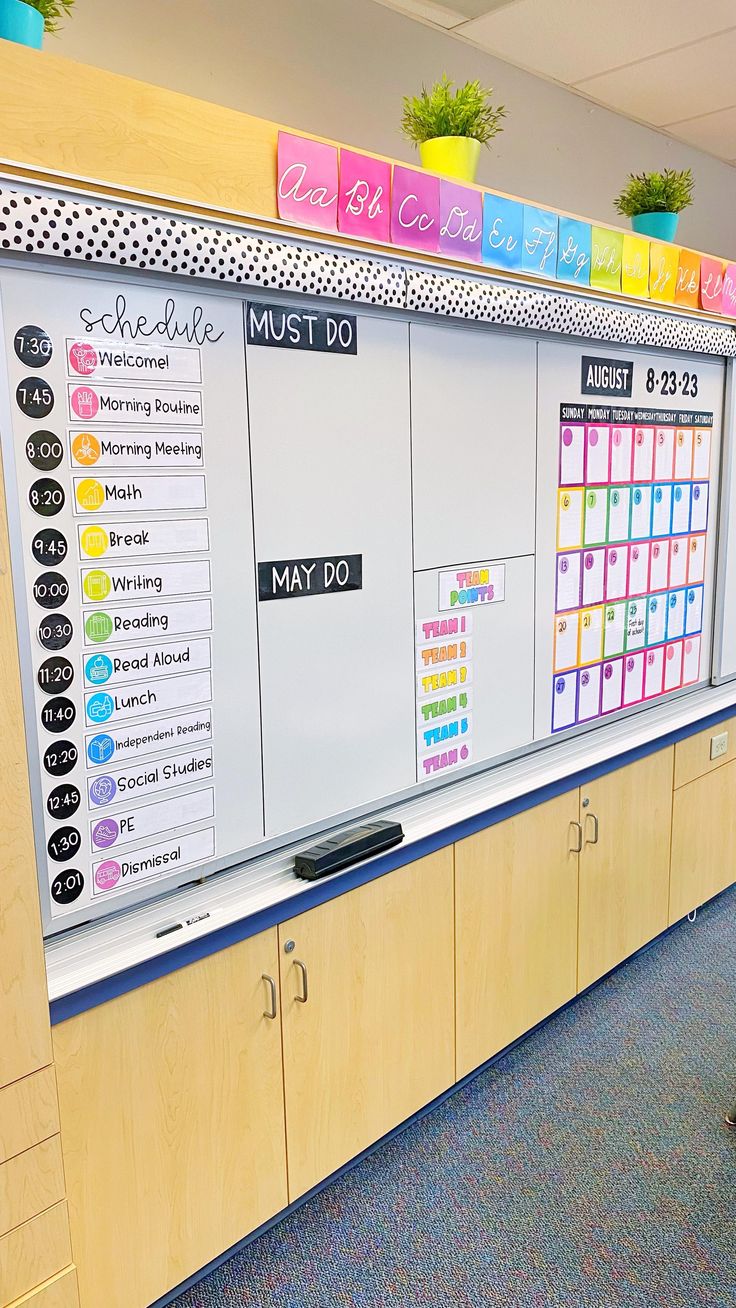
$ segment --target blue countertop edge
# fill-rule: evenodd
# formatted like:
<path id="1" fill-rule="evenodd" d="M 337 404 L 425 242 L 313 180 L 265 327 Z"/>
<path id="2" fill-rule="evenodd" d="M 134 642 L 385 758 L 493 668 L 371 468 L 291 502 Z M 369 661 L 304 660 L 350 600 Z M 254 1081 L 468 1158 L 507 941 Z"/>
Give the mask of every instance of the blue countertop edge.
<path id="1" fill-rule="evenodd" d="M 299 896 L 298 907 L 293 898 L 279 901 L 161 955 L 156 956 L 51 1001 L 50 1014 L 52 1026 L 58 1024 L 277 925 L 294 918 L 311 909 L 497 823 L 696 734 L 736 715 L 736 708 L 733 704 L 595 765 L 575 772 L 443 828 L 407 845 L 398 846 L 386 854 L 341 873 L 337 879 L 328 878 L 313 883 Z"/>

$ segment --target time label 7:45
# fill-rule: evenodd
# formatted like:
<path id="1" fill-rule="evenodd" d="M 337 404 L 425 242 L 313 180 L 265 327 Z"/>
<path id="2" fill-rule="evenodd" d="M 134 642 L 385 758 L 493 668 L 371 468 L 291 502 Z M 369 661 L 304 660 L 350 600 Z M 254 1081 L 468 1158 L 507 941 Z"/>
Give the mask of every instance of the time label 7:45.
<path id="1" fill-rule="evenodd" d="M 646 389 L 649 394 L 657 390 L 663 396 L 674 396 L 678 394 L 695 398 L 698 394 L 698 373 L 686 371 L 679 373 L 675 369 L 670 370 L 666 369 L 657 374 L 654 368 L 648 368 L 646 378 Z"/>

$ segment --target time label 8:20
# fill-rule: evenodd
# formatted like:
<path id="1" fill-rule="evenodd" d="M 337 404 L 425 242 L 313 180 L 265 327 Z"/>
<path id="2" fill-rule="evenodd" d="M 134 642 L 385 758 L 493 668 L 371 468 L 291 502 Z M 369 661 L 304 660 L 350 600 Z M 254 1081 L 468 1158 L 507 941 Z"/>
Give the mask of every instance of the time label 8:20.
<path id="1" fill-rule="evenodd" d="M 680 375 L 674 370 L 664 370 L 657 375 L 654 368 L 648 368 L 646 378 L 646 389 L 649 394 L 658 389 L 659 394 L 673 396 L 679 393 L 694 398 L 698 395 L 698 375 L 693 372 L 684 372 Z"/>

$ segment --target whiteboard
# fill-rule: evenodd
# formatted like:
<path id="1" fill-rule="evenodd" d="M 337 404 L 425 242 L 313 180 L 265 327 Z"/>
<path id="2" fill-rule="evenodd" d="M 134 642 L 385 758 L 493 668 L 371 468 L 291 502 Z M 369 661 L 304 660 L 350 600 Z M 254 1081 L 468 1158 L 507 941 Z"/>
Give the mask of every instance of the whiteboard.
<path id="1" fill-rule="evenodd" d="M 621 711 L 637 709 L 710 679 L 720 450 L 722 435 L 725 364 L 720 361 L 625 348 L 561 342 L 539 344 L 539 459 L 538 468 L 535 738 L 588 727 Z M 604 394 L 620 386 L 627 394 Z"/>

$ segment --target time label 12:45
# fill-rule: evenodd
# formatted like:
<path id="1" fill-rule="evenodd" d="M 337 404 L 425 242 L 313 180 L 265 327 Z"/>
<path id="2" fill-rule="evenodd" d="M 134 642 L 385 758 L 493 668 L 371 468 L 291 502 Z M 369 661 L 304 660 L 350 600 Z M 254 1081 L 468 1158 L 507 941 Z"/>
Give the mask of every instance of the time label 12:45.
<path id="1" fill-rule="evenodd" d="M 673 396 L 679 394 L 695 398 L 698 394 L 698 373 L 686 371 L 680 374 L 675 370 L 664 369 L 658 375 L 654 368 L 648 368 L 646 376 L 646 389 L 649 394 L 657 390 L 663 396 Z"/>

